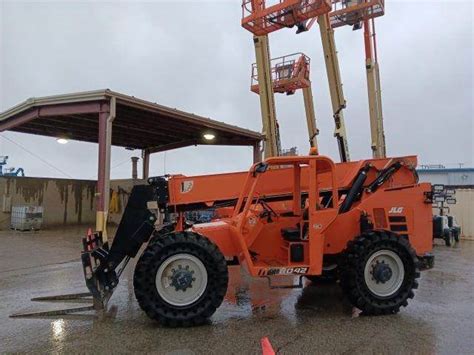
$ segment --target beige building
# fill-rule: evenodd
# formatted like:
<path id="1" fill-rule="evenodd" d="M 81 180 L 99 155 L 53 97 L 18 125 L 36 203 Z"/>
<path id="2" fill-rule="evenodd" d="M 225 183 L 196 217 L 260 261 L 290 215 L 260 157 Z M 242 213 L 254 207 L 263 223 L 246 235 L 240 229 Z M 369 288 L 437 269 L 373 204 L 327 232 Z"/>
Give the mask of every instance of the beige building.
<path id="1" fill-rule="evenodd" d="M 456 197 L 457 203 L 454 205 L 449 205 L 450 210 L 450 214 L 454 216 L 456 220 L 462 229 L 462 233 L 461 237 L 465 239 L 469 239 L 474 240 L 474 189 L 467 189 L 457 188 L 456 191 Z"/>
<path id="2" fill-rule="evenodd" d="M 10 229 L 11 206 L 40 206 L 44 207 L 43 224 L 45 228 L 65 225 L 82 224 L 95 226 L 96 199 L 95 195 L 97 182 L 90 180 L 56 179 L 45 178 L 13 177 L 0 177 L 0 201 L 1 205 L 0 218 L 0 230 Z M 112 180 L 110 189 L 116 193 L 117 202 L 113 211 L 111 211 L 109 220 L 113 223 L 118 223 L 134 180 L 128 179 L 126 180 Z"/>

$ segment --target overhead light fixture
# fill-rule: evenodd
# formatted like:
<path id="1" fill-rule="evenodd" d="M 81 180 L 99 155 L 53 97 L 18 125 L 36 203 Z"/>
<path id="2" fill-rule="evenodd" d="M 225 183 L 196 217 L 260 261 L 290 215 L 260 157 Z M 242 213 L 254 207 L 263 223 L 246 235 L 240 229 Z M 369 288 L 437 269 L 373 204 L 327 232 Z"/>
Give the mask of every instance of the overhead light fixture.
<path id="1" fill-rule="evenodd" d="M 206 140 L 210 141 L 215 139 L 215 135 L 211 133 L 205 133 L 204 135 L 203 133 L 203 138 Z"/>
<path id="2" fill-rule="evenodd" d="M 62 144 L 67 144 L 69 142 L 68 139 L 64 138 L 58 138 L 56 139 L 57 143 Z"/>

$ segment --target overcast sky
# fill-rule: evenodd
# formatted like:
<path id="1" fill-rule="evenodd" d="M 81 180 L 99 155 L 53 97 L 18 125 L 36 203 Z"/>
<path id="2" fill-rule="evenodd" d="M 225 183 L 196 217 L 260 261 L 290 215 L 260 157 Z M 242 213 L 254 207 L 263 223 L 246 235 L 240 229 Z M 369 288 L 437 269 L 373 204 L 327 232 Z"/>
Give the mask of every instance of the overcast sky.
<path id="1" fill-rule="evenodd" d="M 224 1 L 132 1 L 116 3 L 79 1 L 29 2 L 0 0 L 0 112 L 30 97 L 106 88 L 258 131 L 261 127 L 258 95 L 249 92 L 250 67 L 255 58 L 251 34 L 240 27 L 240 0 Z M 386 15 L 376 20 L 387 147 L 389 155 L 418 154 L 420 163 L 432 163 L 473 165 L 473 1 L 403 1 L 387 0 Z M 10 166 L 23 166 L 28 176 L 96 178 L 97 145 L 75 142 L 60 147 L 54 139 L 6 132 L 2 135 L 39 155 L 57 169 L 37 159 L 12 142 L 0 137 L 0 155 L 10 155 Z M 353 32 L 349 27 L 336 29 L 336 40 L 347 107 L 345 114 L 351 156 L 354 160 L 371 156 L 362 30 Z M 338 159 L 327 81 L 318 27 L 297 36 L 294 30 L 282 30 L 270 35 L 271 56 L 275 57 L 301 51 L 311 57 L 311 71 L 321 153 Z M 196 174 L 247 169 L 252 159 L 252 150 L 246 147 L 191 147 L 153 155 L 150 174 L 175 173 Z M 300 154 L 309 151 L 302 94 L 298 93 L 292 96 L 277 96 L 276 101 L 283 148 L 297 146 Z M 130 177 L 129 157 L 140 153 L 114 147 L 112 155 L 113 178 Z"/>

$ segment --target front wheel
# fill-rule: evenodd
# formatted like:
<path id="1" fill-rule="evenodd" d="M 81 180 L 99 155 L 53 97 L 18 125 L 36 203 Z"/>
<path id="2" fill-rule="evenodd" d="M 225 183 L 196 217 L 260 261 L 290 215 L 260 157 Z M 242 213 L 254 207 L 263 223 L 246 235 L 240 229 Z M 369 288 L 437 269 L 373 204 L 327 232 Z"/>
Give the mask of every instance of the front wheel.
<path id="1" fill-rule="evenodd" d="M 372 231 L 363 234 L 350 242 L 344 255 L 341 273 L 341 287 L 353 305 L 363 311 L 363 313 L 372 315 L 397 313 L 402 306 L 407 306 L 409 298 L 414 298 L 414 290 L 419 286 L 416 279 L 420 277 L 419 262 L 407 239 L 390 232 L 380 231 Z"/>
<path id="2" fill-rule="evenodd" d="M 140 306 L 149 317 L 166 326 L 189 326 L 203 324 L 216 310 L 222 302 L 227 289 L 228 275 L 226 260 L 216 245 L 201 235 L 190 232 L 166 234 L 150 243 L 137 263 L 134 275 L 134 287 L 137 300 Z"/>

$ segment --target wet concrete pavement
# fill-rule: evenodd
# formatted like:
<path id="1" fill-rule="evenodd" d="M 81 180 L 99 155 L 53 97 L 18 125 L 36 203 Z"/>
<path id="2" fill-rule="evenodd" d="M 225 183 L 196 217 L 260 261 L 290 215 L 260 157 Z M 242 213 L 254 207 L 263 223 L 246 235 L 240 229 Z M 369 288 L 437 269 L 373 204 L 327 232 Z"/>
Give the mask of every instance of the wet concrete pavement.
<path id="1" fill-rule="evenodd" d="M 268 336 L 274 348 L 280 353 L 296 354 L 319 353 L 448 353 L 468 354 L 474 352 L 474 242 L 464 241 L 450 249 L 441 244 L 435 246 L 436 268 L 423 273 L 415 299 L 397 315 L 389 316 L 352 318 L 352 309 L 345 301 L 337 285 L 314 286 L 308 285 L 302 290 L 268 290 L 266 280 L 252 280 L 234 266 L 231 271 L 231 279 L 226 300 L 207 325 L 195 328 L 179 329 L 168 329 L 160 327 L 140 310 L 134 297 L 131 280 L 133 265 L 128 267 L 111 302 L 113 309 L 106 317 L 98 318 L 91 315 L 43 319 L 10 319 L 9 313 L 76 306 L 72 304 L 47 304 L 30 302 L 31 297 L 86 291 L 78 256 L 83 228 L 35 233 L 0 232 L 0 352 L 69 353 L 153 352 L 162 354 L 241 353 L 260 354 L 260 338 Z"/>

